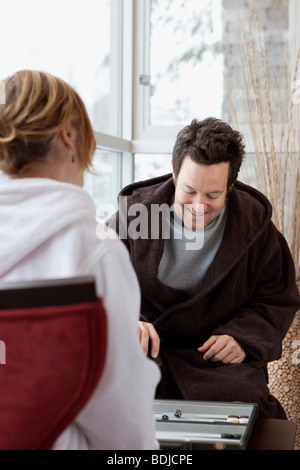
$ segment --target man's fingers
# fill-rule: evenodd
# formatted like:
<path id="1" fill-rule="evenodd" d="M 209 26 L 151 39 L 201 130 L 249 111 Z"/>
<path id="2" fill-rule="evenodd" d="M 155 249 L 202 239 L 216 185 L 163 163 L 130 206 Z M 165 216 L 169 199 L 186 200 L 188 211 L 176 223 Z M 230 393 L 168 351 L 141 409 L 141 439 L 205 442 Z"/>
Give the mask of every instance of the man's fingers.
<path id="1" fill-rule="evenodd" d="M 145 354 L 145 356 L 148 352 L 149 335 L 147 329 L 143 324 L 143 322 L 139 322 L 138 325 L 138 333 L 140 341 L 141 346 Z"/>
<path id="2" fill-rule="evenodd" d="M 240 344 L 235 341 L 231 336 L 227 335 L 222 335 L 218 336 L 216 335 L 208 339 L 197 351 L 204 353 L 203 358 L 205 360 L 209 360 L 213 362 L 221 362 L 225 364 L 234 363 L 239 363 L 243 361 L 245 357 L 245 353 L 243 349 Z"/>
<path id="3" fill-rule="evenodd" d="M 199 348 L 198 349 L 199 352 L 205 352 L 209 350 L 213 345 L 214 344 L 215 344 L 217 336 L 212 336 Z"/>
<path id="4" fill-rule="evenodd" d="M 151 348 L 151 356 L 155 359 L 158 355 L 160 347 L 160 339 L 156 331 L 153 326 L 153 328 L 150 332 Z"/>
<path id="5" fill-rule="evenodd" d="M 151 343 L 151 355 L 154 359 L 158 356 L 160 345 L 160 339 L 155 329 L 152 324 L 144 322 L 138 322 L 138 332 L 140 340 L 141 346 L 146 356 L 148 354 L 149 346 L 149 340 Z"/>

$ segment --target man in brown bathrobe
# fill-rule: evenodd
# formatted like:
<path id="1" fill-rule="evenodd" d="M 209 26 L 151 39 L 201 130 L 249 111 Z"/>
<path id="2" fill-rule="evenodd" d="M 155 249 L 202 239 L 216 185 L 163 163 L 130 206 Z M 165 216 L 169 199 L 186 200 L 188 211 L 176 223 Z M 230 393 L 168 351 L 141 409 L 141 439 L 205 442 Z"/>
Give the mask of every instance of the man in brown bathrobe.
<path id="1" fill-rule="evenodd" d="M 209 118 L 199 122 L 195 120 L 178 133 L 172 156 L 173 174 L 133 184 L 123 189 L 119 199 L 119 210 L 107 223 L 116 231 L 127 247 L 141 287 L 142 299 L 139 332 L 143 349 L 160 363 L 162 375 L 156 398 L 216 401 L 238 401 L 258 404 L 260 417 L 287 418 L 277 399 L 270 394 L 267 384 L 267 363 L 280 358 L 283 340 L 300 305 L 293 261 L 287 243 L 271 221 L 272 207 L 266 197 L 257 190 L 238 181 L 237 176 L 245 154 L 242 135 L 220 120 Z"/>

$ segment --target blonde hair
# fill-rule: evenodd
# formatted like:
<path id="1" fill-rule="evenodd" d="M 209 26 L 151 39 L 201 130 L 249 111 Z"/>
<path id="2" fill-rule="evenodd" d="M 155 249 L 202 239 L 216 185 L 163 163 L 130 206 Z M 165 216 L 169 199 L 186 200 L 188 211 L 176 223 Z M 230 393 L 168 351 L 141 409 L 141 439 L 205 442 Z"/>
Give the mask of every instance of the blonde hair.
<path id="1" fill-rule="evenodd" d="M 20 175 L 24 169 L 33 164 L 42 161 L 50 150 L 53 139 L 57 136 L 65 124 L 69 121 L 78 131 L 77 143 L 78 147 L 78 158 L 86 169 L 90 167 L 96 146 L 93 130 L 84 104 L 74 89 L 63 80 L 45 72 L 26 70 L 22 70 L 4 80 L 5 92 L 5 103 L 0 105 L 0 170 L 9 175 Z"/>

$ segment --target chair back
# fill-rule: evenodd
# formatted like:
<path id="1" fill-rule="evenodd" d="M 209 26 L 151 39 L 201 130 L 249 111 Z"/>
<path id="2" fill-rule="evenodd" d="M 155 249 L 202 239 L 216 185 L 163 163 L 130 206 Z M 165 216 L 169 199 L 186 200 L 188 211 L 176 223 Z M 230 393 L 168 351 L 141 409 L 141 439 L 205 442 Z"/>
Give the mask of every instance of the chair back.
<path id="1" fill-rule="evenodd" d="M 0 283 L 0 339 L 1 343 L 0 366 L 0 450 L 42 450 L 51 449 L 56 439 L 74 420 L 86 403 L 96 387 L 104 368 L 107 340 L 107 322 L 105 310 L 101 299 L 97 298 L 95 290 L 95 280 L 91 277 L 80 277 L 71 279 L 18 283 Z"/>

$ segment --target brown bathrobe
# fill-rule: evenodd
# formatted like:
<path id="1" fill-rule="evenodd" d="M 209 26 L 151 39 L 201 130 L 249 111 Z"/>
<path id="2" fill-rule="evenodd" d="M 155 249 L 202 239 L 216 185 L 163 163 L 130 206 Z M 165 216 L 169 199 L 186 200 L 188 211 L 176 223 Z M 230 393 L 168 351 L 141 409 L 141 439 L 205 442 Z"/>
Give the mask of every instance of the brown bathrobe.
<path id="1" fill-rule="evenodd" d="M 108 225 L 117 231 L 128 248 L 140 284 L 142 296 L 141 319 L 153 323 L 162 341 L 160 354 L 162 379 L 157 391 L 157 398 L 215 401 L 239 401 L 258 404 L 261 417 L 285 418 L 285 414 L 280 404 L 269 392 L 267 385 L 267 363 L 281 358 L 282 342 L 299 306 L 299 295 L 295 280 L 295 269 L 287 243 L 271 221 L 272 208 L 265 196 L 253 188 L 237 181 L 228 195 L 228 217 L 222 243 L 196 295 L 191 298 L 184 293 L 162 284 L 158 279 L 158 268 L 163 251 L 164 241 L 162 236 L 151 238 L 151 204 L 169 204 L 174 190 L 171 174 L 134 184 L 123 189 L 120 194 L 119 211 L 108 221 Z M 210 336 L 228 334 L 244 346 L 247 356 L 242 364 L 225 364 L 206 361 L 197 350 Z M 133 237 L 131 229 L 140 230 L 141 238 Z M 145 216 L 148 223 L 148 234 L 145 229 Z"/>

